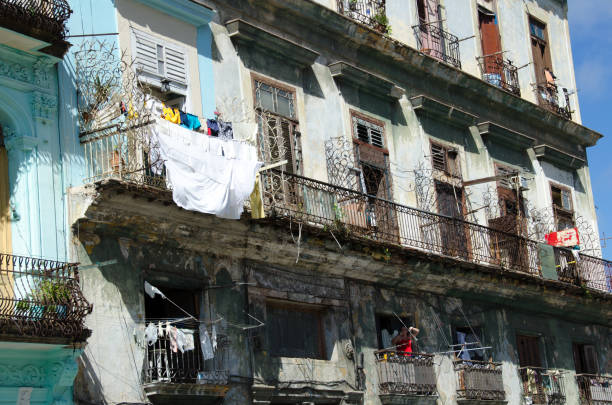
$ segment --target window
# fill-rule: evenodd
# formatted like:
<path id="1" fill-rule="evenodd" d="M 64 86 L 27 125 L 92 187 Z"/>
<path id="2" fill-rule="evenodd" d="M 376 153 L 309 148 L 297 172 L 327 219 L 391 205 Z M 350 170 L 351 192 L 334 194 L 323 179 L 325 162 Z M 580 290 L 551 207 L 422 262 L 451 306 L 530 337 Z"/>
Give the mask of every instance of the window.
<path id="1" fill-rule="evenodd" d="M 373 123 L 365 120 L 353 115 L 352 119 L 353 121 L 353 131 L 357 138 L 361 141 L 376 147 L 383 148 L 384 146 L 383 135 L 384 131 L 382 126 Z"/>
<path id="2" fill-rule="evenodd" d="M 432 165 L 433 169 L 441 172 L 444 174 L 456 177 L 460 177 L 460 172 L 458 164 L 458 154 L 456 149 L 447 147 L 437 143 L 431 142 L 431 151 Z"/>
<path id="3" fill-rule="evenodd" d="M 480 327 L 471 327 L 455 326 L 453 329 L 453 339 L 454 349 L 456 352 L 458 357 L 465 360 L 485 361 L 485 353 L 482 349 L 482 333 Z M 463 349 L 469 349 L 464 351 Z"/>
<path id="4" fill-rule="evenodd" d="M 322 309 L 291 304 L 276 303 L 268 303 L 266 308 L 267 314 L 266 320 L 270 353 L 275 356 L 302 358 L 324 359 L 326 355 L 322 329 Z"/>
<path id="5" fill-rule="evenodd" d="M 501 75 L 500 63 L 495 63 L 502 58 L 501 51 L 501 41 L 496 14 L 480 6 L 478 6 L 479 29 L 480 33 L 482 50 L 482 54 L 485 59 L 484 67 L 486 73 L 493 73 Z"/>
<path id="6" fill-rule="evenodd" d="M 545 24 L 530 16 L 529 19 L 529 29 L 530 33 L 533 59 L 534 67 L 536 75 L 536 82 L 540 85 L 548 83 L 545 70 L 552 72 L 552 65 L 549 46 L 548 48 L 548 38 Z"/>
<path id="7" fill-rule="evenodd" d="M 183 93 L 187 85 L 187 60 L 185 50 L 181 47 L 148 34 L 137 30 L 133 30 L 133 48 L 137 70 L 143 80 L 148 84 L 161 88 L 162 84 L 162 80 L 167 80 L 171 91 L 178 91 Z"/>
<path id="8" fill-rule="evenodd" d="M 522 335 L 517 335 L 517 347 L 519 358 L 519 363 L 520 367 L 542 367 L 542 364 L 540 354 L 539 338 L 538 337 Z"/>
<path id="9" fill-rule="evenodd" d="M 573 343 L 573 353 L 575 365 L 575 369 L 577 374 L 598 374 L 599 370 L 595 348 L 593 345 Z"/>
<path id="10" fill-rule="evenodd" d="M 385 315 L 381 314 L 376 316 L 376 320 L 378 343 L 378 347 L 380 350 L 394 347 L 391 341 L 393 337 L 399 333 L 404 325 L 408 327 L 414 326 L 410 317 L 400 317 L 399 319 L 394 315 Z M 413 350 L 414 352 L 418 351 L 413 345 Z"/>
<path id="11" fill-rule="evenodd" d="M 261 159 L 267 163 L 272 163 L 287 160 L 285 167 L 286 172 L 301 174 L 301 146 L 300 133 L 294 103 L 294 91 L 259 79 L 254 79 L 254 85 L 255 105 L 258 112 L 259 140 Z"/>
<path id="12" fill-rule="evenodd" d="M 572 228 L 574 227 L 572 197 L 571 190 L 561 186 L 551 184 L 551 195 L 555 220 L 555 224 L 557 231 Z"/>

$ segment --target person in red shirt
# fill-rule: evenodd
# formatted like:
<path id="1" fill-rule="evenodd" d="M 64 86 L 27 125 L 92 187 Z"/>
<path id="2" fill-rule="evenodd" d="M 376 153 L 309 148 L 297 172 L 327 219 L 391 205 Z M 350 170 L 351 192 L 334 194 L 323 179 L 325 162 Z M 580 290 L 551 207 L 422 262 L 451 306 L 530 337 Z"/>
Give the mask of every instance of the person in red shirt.
<path id="1" fill-rule="evenodd" d="M 398 354 L 405 356 L 409 356 L 413 351 L 413 341 L 416 336 L 419 332 L 419 329 L 412 327 L 408 328 L 404 326 L 401 329 L 400 333 L 391 340 L 392 344 L 395 345 Z"/>

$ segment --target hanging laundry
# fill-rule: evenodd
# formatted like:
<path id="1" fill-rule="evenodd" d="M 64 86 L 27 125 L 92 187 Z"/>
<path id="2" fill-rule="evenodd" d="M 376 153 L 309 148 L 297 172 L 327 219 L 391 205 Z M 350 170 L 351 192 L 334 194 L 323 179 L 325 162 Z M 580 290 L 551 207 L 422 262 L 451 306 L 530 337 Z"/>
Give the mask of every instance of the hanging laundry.
<path id="1" fill-rule="evenodd" d="M 246 143 L 237 141 L 226 141 L 210 137 L 203 137 L 194 132 L 181 127 L 172 125 L 165 121 L 158 120 L 157 125 L 153 126 L 153 138 L 160 146 L 160 153 L 165 163 L 167 177 L 173 188 L 173 199 L 180 208 L 212 214 L 222 218 L 239 219 L 243 209 L 244 202 L 253 190 L 256 173 L 263 163 L 256 161 L 256 148 Z"/>
<path id="2" fill-rule="evenodd" d="M 218 135 L 220 139 L 230 140 L 233 139 L 233 134 L 232 123 L 230 122 L 225 122 L 221 120 L 218 120 L 219 131 Z"/>
<path id="3" fill-rule="evenodd" d="M 186 344 L 186 338 L 185 334 L 182 329 L 177 328 L 176 331 L 176 344 L 179 351 L 180 349 L 181 353 L 184 353 Z"/>
<path id="4" fill-rule="evenodd" d="M 173 123 L 176 124 L 181 124 L 180 115 L 179 109 L 166 107 L 163 103 L 162 106 L 162 113 L 161 117 L 168 121 Z"/>
<path id="5" fill-rule="evenodd" d="M 207 121 L 208 135 L 217 137 L 219 133 L 219 125 L 216 119 L 207 119 Z"/>
<path id="6" fill-rule="evenodd" d="M 188 351 L 193 350 L 195 349 L 194 340 L 194 331 L 190 329 L 181 329 L 180 331 L 183 333 L 184 337 L 184 343 L 182 352 L 183 351 Z"/>
<path id="7" fill-rule="evenodd" d="M 456 332 L 457 337 L 457 341 L 461 346 L 462 344 L 461 349 L 458 355 L 459 358 L 463 360 L 471 360 L 470 352 L 467 350 L 466 343 L 466 338 L 467 334 L 462 332 L 457 331 L 459 332 Z"/>
<path id="8" fill-rule="evenodd" d="M 144 335 L 146 343 L 150 346 L 155 344 L 157 341 L 157 328 L 153 323 L 149 323 L 146 328 L 145 331 Z"/>
<path id="9" fill-rule="evenodd" d="M 145 291 L 151 298 L 155 298 L 155 295 L 158 294 L 163 298 L 165 298 L 165 295 L 158 289 L 146 281 L 144 283 L 144 287 Z"/>
<path id="10" fill-rule="evenodd" d="M 213 351 L 216 351 L 217 347 L 217 336 L 216 327 L 213 323 L 211 334 L 212 346 Z"/>
<path id="11" fill-rule="evenodd" d="M 205 324 L 201 323 L 199 327 L 200 342 L 203 359 L 205 361 L 214 358 L 214 355 L 211 341 Z"/>
<path id="12" fill-rule="evenodd" d="M 201 126 L 201 124 L 198 117 L 192 114 L 186 113 L 180 111 L 181 124 L 180 125 L 188 129 L 193 130 L 198 130 Z"/>
<path id="13" fill-rule="evenodd" d="M 265 213 L 263 205 L 261 190 L 261 182 L 260 175 L 258 172 L 256 175 L 254 188 L 250 195 L 250 201 L 251 215 L 252 219 L 260 219 L 265 217 Z"/>
<path id="14" fill-rule="evenodd" d="M 163 322 L 158 322 L 157 329 L 158 336 L 159 338 L 163 338 L 164 336 L 164 327 L 162 323 Z"/>
<path id="15" fill-rule="evenodd" d="M 177 340 L 178 329 L 176 327 L 172 326 L 170 329 L 170 348 L 172 352 L 177 353 L 178 349 L 178 345 Z"/>

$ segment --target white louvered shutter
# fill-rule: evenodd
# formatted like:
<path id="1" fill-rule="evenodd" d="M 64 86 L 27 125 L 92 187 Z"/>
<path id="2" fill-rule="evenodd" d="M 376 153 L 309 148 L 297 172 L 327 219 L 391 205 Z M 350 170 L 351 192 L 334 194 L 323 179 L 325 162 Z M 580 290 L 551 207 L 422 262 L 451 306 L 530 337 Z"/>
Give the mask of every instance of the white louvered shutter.
<path id="1" fill-rule="evenodd" d="M 148 34 L 137 30 L 133 30 L 135 57 L 136 64 L 138 69 L 143 72 L 154 75 L 160 78 L 164 78 L 176 83 L 187 85 L 187 60 L 185 50 L 178 46 L 154 37 Z"/>

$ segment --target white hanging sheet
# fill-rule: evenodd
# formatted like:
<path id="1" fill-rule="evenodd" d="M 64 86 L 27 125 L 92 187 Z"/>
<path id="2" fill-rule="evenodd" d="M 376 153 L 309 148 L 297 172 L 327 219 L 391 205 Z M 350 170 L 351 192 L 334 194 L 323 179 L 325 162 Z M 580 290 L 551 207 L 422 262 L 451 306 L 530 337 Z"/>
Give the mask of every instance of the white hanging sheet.
<path id="1" fill-rule="evenodd" d="M 177 205 L 185 209 L 212 214 L 222 218 L 239 219 L 242 212 L 245 199 L 249 198 L 254 186 L 256 173 L 263 163 L 257 161 L 255 147 L 247 143 L 235 140 L 223 140 L 192 131 L 167 121 L 158 119 L 152 130 L 153 141 L 159 144 L 160 154 L 166 167 L 168 179 L 173 189 L 173 199 Z"/>

